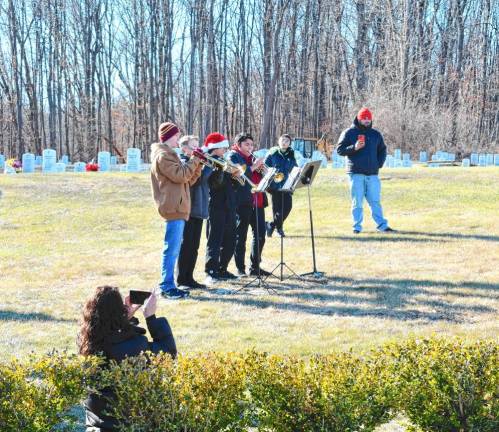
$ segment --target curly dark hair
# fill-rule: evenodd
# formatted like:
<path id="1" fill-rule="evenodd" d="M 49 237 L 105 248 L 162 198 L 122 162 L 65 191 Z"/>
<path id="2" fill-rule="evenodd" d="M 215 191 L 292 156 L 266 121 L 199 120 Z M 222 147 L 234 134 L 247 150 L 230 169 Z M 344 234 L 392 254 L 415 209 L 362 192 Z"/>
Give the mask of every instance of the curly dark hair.
<path id="1" fill-rule="evenodd" d="M 84 307 L 77 341 L 79 353 L 86 356 L 97 354 L 103 352 L 105 355 L 107 346 L 110 340 L 114 335 L 130 331 L 131 325 L 128 319 L 128 312 L 118 288 L 110 286 L 98 286 L 92 297 L 88 299 Z"/>

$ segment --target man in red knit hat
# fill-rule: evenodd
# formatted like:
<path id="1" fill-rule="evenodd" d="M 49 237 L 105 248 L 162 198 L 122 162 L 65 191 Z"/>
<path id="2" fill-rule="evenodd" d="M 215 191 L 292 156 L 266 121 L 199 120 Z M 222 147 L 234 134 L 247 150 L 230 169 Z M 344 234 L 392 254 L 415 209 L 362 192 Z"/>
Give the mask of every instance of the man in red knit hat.
<path id="1" fill-rule="evenodd" d="M 381 203 L 381 185 L 378 175 L 379 170 L 384 164 L 386 157 L 386 147 L 381 133 L 372 127 L 372 113 L 366 108 L 362 108 L 358 113 L 351 127 L 343 131 L 339 139 L 337 153 L 348 158 L 347 171 L 349 175 L 352 204 L 353 233 L 358 234 L 362 231 L 363 211 L 363 201 L 365 197 L 371 209 L 372 216 L 377 226 L 377 230 L 381 232 L 390 232 L 395 231 L 388 226 L 388 221 L 384 218 Z"/>
<path id="2" fill-rule="evenodd" d="M 166 227 L 162 260 L 162 279 L 159 285 L 162 296 L 168 299 L 179 299 L 188 296 L 188 292 L 177 288 L 174 279 L 174 269 L 180 250 L 185 222 L 189 217 L 191 209 L 190 191 L 189 186 L 194 184 L 200 175 L 202 167 L 199 159 L 192 157 L 188 162 L 183 163 L 174 149 L 178 147 L 179 129 L 175 124 L 168 122 L 161 124 L 158 131 L 159 143 L 151 145 L 151 182 L 153 197 L 160 215 L 166 222 Z"/>

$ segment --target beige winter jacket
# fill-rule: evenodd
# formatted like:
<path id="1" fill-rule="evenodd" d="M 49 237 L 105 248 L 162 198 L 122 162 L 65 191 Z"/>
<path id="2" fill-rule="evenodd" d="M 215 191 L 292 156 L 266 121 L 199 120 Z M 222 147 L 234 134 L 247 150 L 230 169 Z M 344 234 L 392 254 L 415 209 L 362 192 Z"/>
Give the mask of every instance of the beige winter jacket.
<path id="1" fill-rule="evenodd" d="M 191 159 L 186 163 L 182 162 L 176 152 L 168 146 L 161 144 L 153 144 L 151 148 L 151 177 L 152 193 L 158 209 L 159 214 L 166 220 L 189 219 L 191 206 L 189 186 L 195 183 L 201 173 L 202 165 L 198 159 Z"/>

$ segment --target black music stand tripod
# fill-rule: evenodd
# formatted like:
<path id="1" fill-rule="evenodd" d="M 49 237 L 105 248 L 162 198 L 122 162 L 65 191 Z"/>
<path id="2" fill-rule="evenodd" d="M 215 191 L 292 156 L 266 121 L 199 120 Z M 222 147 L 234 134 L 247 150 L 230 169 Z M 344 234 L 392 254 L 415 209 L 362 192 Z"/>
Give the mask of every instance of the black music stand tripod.
<path id="1" fill-rule="evenodd" d="M 277 293 L 275 289 L 271 287 L 267 284 L 265 282 L 266 277 L 262 277 L 260 268 L 260 261 L 258 264 L 258 271 L 257 276 L 238 289 L 231 292 L 233 293 L 237 293 L 248 287 L 252 286 L 254 283 L 257 288 L 263 287 L 268 292 L 273 291 L 271 292 Z M 263 192 L 267 189 L 274 177 L 276 173 L 276 168 L 269 168 L 266 175 L 263 178 L 254 192 Z M 259 255 L 258 259 L 261 260 L 260 243 L 260 229 L 258 219 L 258 208 L 255 204 L 254 210 L 255 214 L 255 232 L 256 236 L 257 248 Z"/>
<path id="2" fill-rule="evenodd" d="M 307 186 L 309 212 L 310 226 L 312 247 L 313 267 L 312 271 L 300 275 L 302 276 L 311 276 L 315 278 L 321 278 L 324 276 L 324 272 L 318 271 L 316 265 L 315 242 L 313 223 L 312 207 L 311 203 L 310 188 L 313 181 L 321 165 L 321 161 L 309 161 L 302 167 L 298 181 L 294 189 Z"/>
<path id="3" fill-rule="evenodd" d="M 282 282 L 284 279 L 284 268 L 286 268 L 292 275 L 298 279 L 303 279 L 299 275 L 284 262 L 284 238 L 282 235 L 280 238 L 280 261 L 278 265 L 271 270 L 270 275 L 267 276 L 267 278 L 271 276 L 275 277 Z M 277 191 L 280 193 L 292 193 L 294 190 L 294 184 L 289 184 L 291 185 L 284 184 L 282 188 Z M 281 199 L 281 218 L 283 214 L 284 200 L 285 199 Z M 278 269 L 280 269 L 279 276 L 273 273 Z"/>

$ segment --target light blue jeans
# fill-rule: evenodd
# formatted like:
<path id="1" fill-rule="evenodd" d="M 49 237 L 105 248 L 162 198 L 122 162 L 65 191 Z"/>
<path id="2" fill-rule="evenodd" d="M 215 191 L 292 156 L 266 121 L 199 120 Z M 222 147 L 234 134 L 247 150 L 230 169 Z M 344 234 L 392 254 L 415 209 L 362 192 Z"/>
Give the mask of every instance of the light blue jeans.
<path id="1" fill-rule="evenodd" d="M 381 203 L 381 183 L 377 175 L 349 174 L 350 178 L 350 185 L 352 204 L 353 229 L 360 231 L 362 230 L 363 213 L 363 199 L 365 197 L 371 209 L 372 217 L 376 224 L 379 231 L 384 231 L 388 226 L 387 220 L 383 217 L 383 213 Z"/>
<path id="2" fill-rule="evenodd" d="M 166 227 L 164 241 L 164 246 L 162 256 L 162 264 L 161 281 L 159 285 L 162 291 L 167 291 L 176 288 L 176 285 L 174 279 L 174 271 L 176 262 L 179 255 L 184 230 L 185 220 L 181 219 L 182 220 L 171 220 L 166 222 Z"/>

